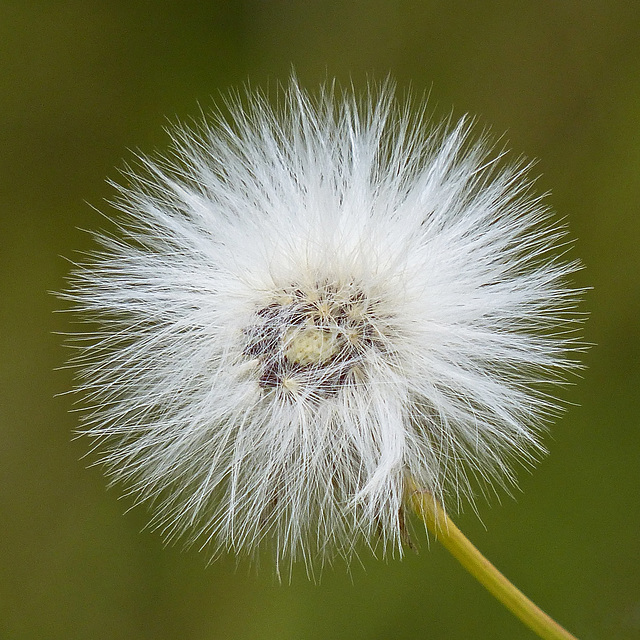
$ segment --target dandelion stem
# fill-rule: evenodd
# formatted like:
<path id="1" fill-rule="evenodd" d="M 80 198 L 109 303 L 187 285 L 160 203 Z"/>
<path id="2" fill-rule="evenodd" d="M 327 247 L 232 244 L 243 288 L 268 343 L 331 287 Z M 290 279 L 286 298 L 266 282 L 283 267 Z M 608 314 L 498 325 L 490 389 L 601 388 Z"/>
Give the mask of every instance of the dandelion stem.
<path id="1" fill-rule="evenodd" d="M 490 562 L 482 554 L 466 537 L 450 519 L 438 501 L 430 492 L 418 488 L 411 483 L 409 488 L 408 499 L 413 509 L 424 522 L 429 530 L 460 563 L 491 593 L 537 635 L 546 640 L 577 640 L 574 636 L 558 624 L 518 589 Z"/>

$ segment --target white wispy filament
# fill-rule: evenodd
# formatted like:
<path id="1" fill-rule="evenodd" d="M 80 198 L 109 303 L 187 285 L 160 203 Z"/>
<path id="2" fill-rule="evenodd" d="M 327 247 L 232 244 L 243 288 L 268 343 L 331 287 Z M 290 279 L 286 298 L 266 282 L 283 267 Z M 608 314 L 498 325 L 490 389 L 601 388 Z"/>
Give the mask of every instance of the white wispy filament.
<path id="1" fill-rule="evenodd" d="M 514 484 L 513 462 L 532 463 L 541 452 L 540 431 L 557 406 L 548 391 L 572 366 L 575 291 L 564 280 L 577 267 L 563 259 L 564 230 L 551 222 L 547 206 L 533 194 L 524 161 L 507 162 L 485 137 L 472 142 L 470 120 L 433 128 L 419 105 L 397 102 L 389 85 L 359 97 L 327 87 L 314 98 L 292 82 L 274 109 L 262 93 L 231 101 L 231 117 L 215 115 L 207 125 L 173 130 L 173 152 L 167 160 L 140 159 L 140 168 L 127 172 L 129 187 L 120 187 L 118 235 L 100 236 L 102 249 L 75 272 L 69 298 L 97 330 L 79 336 L 79 389 L 84 397 L 83 432 L 89 435 L 113 479 L 154 508 L 153 524 L 171 538 L 181 534 L 216 549 L 253 552 L 270 539 L 278 558 L 326 559 L 336 553 L 349 555 L 359 539 L 398 549 L 404 538 L 403 493 L 408 476 L 451 507 L 492 487 Z"/>

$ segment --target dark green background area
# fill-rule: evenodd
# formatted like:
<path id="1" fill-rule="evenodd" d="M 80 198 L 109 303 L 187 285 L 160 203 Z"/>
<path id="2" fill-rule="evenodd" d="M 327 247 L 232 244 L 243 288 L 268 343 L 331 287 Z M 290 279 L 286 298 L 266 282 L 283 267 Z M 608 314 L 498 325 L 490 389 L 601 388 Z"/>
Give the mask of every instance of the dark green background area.
<path id="1" fill-rule="evenodd" d="M 342 562 L 325 572 L 319 585 L 307 581 L 302 568 L 295 569 L 292 584 L 279 585 L 267 560 L 258 571 L 227 556 L 206 567 L 207 555 L 164 546 L 159 534 L 142 531 L 148 517 L 143 507 L 124 513 L 131 503 L 106 490 L 101 471 L 80 460 L 88 443 L 70 436 L 77 422 L 69 395 L 72 373 L 57 369 L 67 357 L 57 333 L 73 329 L 69 316 L 53 312 L 63 305 L 48 292 L 64 289 L 69 259 L 92 244 L 81 228 L 102 228 L 108 223 L 92 208 L 114 194 L 105 182 L 136 148 L 149 152 L 167 148 L 166 120 L 194 118 L 223 92 L 247 82 L 263 86 L 286 80 L 293 64 L 303 85 L 312 88 L 332 76 L 360 87 L 389 74 L 419 94 L 428 90 L 437 115 L 474 113 L 519 153 L 538 158 L 539 189 L 553 191 L 549 202 L 567 219 L 585 268 L 576 278 L 579 285 L 593 287 L 583 307 L 592 314 L 584 331 L 593 348 L 586 354 L 584 378 L 564 393 L 571 406 L 546 441 L 551 453 L 532 474 L 521 473 L 521 493 L 491 505 L 478 503 L 482 523 L 468 507 L 457 523 L 500 568 L 547 611 L 584 640 L 640 638 L 640 401 L 640 259 L 640 5 L 634 2 L 356 2 L 286 1 L 202 2 L 197 7 L 177 2 L 4 2 L 0 4 L 0 506 L 0 637 L 9 639 L 362 640 L 435 638 L 508 640 L 534 637 L 475 583 L 436 543 L 402 559 L 379 560 L 366 555 L 348 571 Z"/>

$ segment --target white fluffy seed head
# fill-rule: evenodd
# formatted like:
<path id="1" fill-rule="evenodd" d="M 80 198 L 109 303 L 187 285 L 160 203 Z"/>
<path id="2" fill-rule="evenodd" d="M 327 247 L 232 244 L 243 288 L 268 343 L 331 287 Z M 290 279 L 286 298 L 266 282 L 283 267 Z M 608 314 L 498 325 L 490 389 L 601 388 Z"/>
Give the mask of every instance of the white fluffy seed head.
<path id="1" fill-rule="evenodd" d="M 548 392 L 573 366 L 576 292 L 564 280 L 577 266 L 562 259 L 564 231 L 550 222 L 547 207 L 532 192 L 523 161 L 507 164 L 484 137 L 473 143 L 466 117 L 454 126 L 431 127 L 419 105 L 397 103 L 388 84 L 360 98 L 328 86 L 314 98 L 292 81 L 275 110 L 262 93 L 231 101 L 229 119 L 218 114 L 197 129 L 175 128 L 170 160 L 141 159 L 118 200 L 120 236 L 100 236 L 102 249 L 74 274 L 69 296 L 83 316 L 100 329 L 78 336 L 79 390 L 84 397 L 83 432 L 92 437 L 110 474 L 155 510 L 152 522 L 170 538 L 183 534 L 214 549 L 254 552 L 268 540 L 279 558 L 328 559 L 337 552 L 348 557 L 360 539 L 400 550 L 404 531 L 403 498 L 408 476 L 451 506 L 499 484 L 507 488 L 514 483 L 513 461 L 531 463 L 541 452 L 540 429 L 558 406 Z"/>

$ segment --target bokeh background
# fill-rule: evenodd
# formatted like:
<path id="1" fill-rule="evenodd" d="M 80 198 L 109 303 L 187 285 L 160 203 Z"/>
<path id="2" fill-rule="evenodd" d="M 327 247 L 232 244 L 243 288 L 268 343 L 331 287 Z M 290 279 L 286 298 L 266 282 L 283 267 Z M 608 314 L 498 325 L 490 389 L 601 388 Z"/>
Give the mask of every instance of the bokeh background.
<path id="1" fill-rule="evenodd" d="M 468 508 L 457 523 L 497 565 L 539 604 L 582 639 L 640 639 L 640 338 L 640 215 L 640 5 L 634 2 L 568 1 L 529 2 L 249 0 L 233 2 L 58 1 L 32 2 L 3 0 L 0 4 L 0 531 L 0 637 L 4 639 L 232 639 L 361 640 L 414 638 L 493 639 L 534 638 L 435 544 L 403 559 L 378 560 L 365 555 L 348 570 L 342 563 L 325 572 L 319 585 L 308 582 L 302 568 L 295 569 L 292 584 L 279 584 L 268 562 L 259 571 L 225 557 L 207 567 L 205 554 L 164 546 L 159 534 L 142 530 L 148 518 L 142 507 L 122 514 L 131 505 L 107 489 L 99 468 L 86 469 L 85 442 L 71 439 L 76 420 L 69 395 L 72 372 L 57 369 L 67 357 L 57 333 L 70 330 L 70 317 L 53 312 L 63 306 L 50 292 L 63 290 L 70 257 L 92 245 L 84 230 L 105 227 L 105 220 L 92 208 L 114 193 L 105 183 L 135 148 L 148 152 L 167 148 L 166 121 L 196 117 L 229 88 L 286 81 L 293 64 L 303 85 L 312 88 L 332 76 L 365 87 L 367 77 L 394 76 L 401 86 L 429 92 L 436 115 L 474 113 L 519 152 L 539 159 L 539 189 L 553 191 L 549 201 L 568 222 L 585 269 L 576 277 L 579 285 L 593 287 L 583 307 L 591 314 L 584 334 L 595 345 L 585 356 L 585 377 L 564 394 L 572 405 L 546 441 L 551 453 L 532 474 L 521 474 L 522 493 L 492 505 L 480 504 L 481 521 Z"/>

